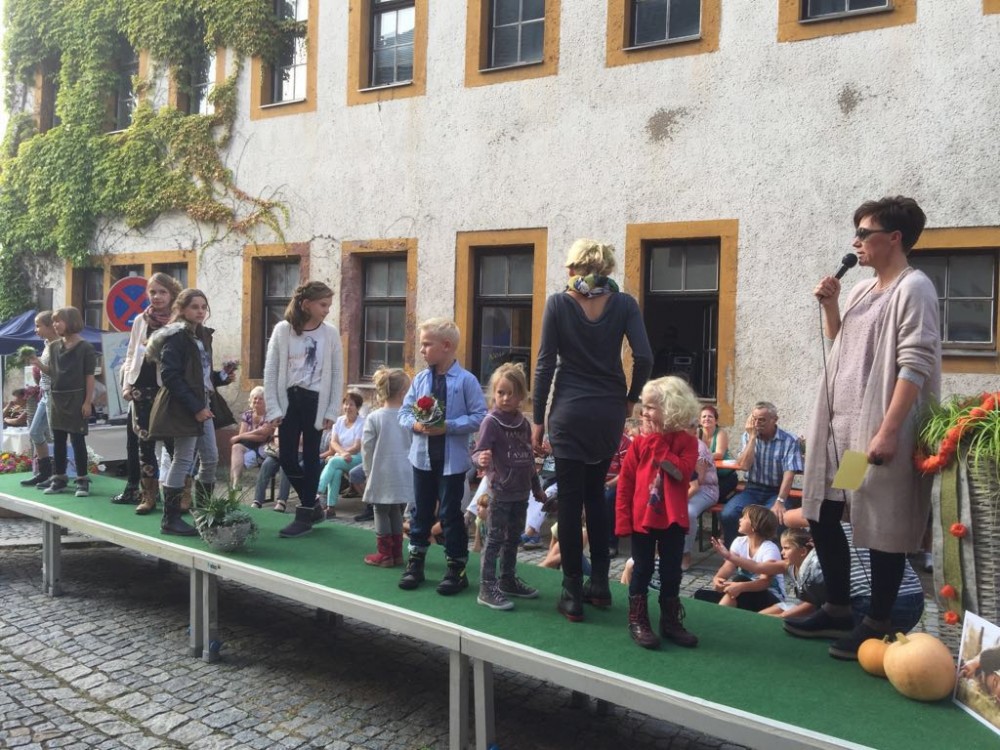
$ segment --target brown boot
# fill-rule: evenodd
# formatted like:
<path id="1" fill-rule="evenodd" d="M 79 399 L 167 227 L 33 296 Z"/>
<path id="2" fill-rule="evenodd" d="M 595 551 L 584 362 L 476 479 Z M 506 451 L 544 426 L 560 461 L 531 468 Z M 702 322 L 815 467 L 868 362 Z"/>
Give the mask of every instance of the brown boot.
<path id="1" fill-rule="evenodd" d="M 184 481 L 184 485 L 180 501 L 180 509 L 181 513 L 185 513 L 189 511 L 192 505 L 192 476 L 187 476 Z"/>
<path id="2" fill-rule="evenodd" d="M 392 538 L 388 535 L 377 535 L 377 552 L 364 556 L 364 562 L 369 565 L 387 568 L 395 566 L 392 550 Z"/>
<path id="3" fill-rule="evenodd" d="M 697 646 L 699 638 L 684 628 L 683 623 L 686 614 L 679 597 L 665 597 L 661 596 L 660 601 L 661 614 L 660 619 L 660 632 L 663 637 L 668 639 L 680 646 L 690 648 Z"/>
<path id="4" fill-rule="evenodd" d="M 390 536 L 391 545 L 391 549 L 393 560 L 393 566 L 398 566 L 404 564 L 403 547 L 403 534 L 394 534 Z"/>
<path id="5" fill-rule="evenodd" d="M 140 494 L 141 498 L 139 503 L 135 509 L 135 513 L 139 515 L 147 515 L 156 509 L 160 490 L 158 478 L 153 477 L 143 477 L 140 481 Z"/>
<path id="6" fill-rule="evenodd" d="M 646 595 L 629 595 L 629 604 L 628 627 L 630 635 L 635 642 L 643 648 L 654 649 L 660 645 L 660 639 L 652 629 L 649 621 L 647 601 Z"/>

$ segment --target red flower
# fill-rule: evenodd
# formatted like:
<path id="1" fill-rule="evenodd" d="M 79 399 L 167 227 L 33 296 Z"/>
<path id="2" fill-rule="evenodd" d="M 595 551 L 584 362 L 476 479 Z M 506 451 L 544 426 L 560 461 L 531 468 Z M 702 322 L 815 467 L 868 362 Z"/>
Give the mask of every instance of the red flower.
<path id="1" fill-rule="evenodd" d="M 935 473 L 941 470 L 943 463 L 939 455 L 933 455 L 924 460 L 921 467 L 921 471 L 924 473 Z"/>
<path id="2" fill-rule="evenodd" d="M 958 614 L 956 612 L 949 610 L 944 615 L 944 622 L 949 625 L 954 625 L 958 623 L 960 619 Z"/>
<path id="3" fill-rule="evenodd" d="M 952 440 L 957 443 L 960 440 L 962 428 L 957 426 L 951 428 L 946 432 L 945 439 Z"/>
<path id="4" fill-rule="evenodd" d="M 997 398 L 993 395 L 989 395 L 984 398 L 982 405 L 982 409 L 988 412 L 993 410 L 997 408 Z"/>
<path id="5" fill-rule="evenodd" d="M 419 398 L 416 402 L 416 407 L 424 411 L 430 410 L 434 405 L 434 399 L 430 396 L 426 395 Z"/>
<path id="6" fill-rule="evenodd" d="M 967 528 L 964 524 L 958 523 L 953 523 L 949 530 L 950 534 L 958 538 L 964 538 L 967 534 Z"/>
<path id="7" fill-rule="evenodd" d="M 946 437 L 941 443 L 939 453 L 941 455 L 953 455 L 957 448 L 957 442 L 949 437 Z"/>
<path id="8" fill-rule="evenodd" d="M 957 592 L 955 588 L 950 584 L 946 584 L 942 586 L 939 592 L 942 597 L 946 599 L 953 599 L 957 598 Z"/>
<path id="9" fill-rule="evenodd" d="M 969 411 L 969 416 L 975 419 L 979 419 L 983 418 L 987 416 L 987 411 L 982 408 L 974 407 Z"/>

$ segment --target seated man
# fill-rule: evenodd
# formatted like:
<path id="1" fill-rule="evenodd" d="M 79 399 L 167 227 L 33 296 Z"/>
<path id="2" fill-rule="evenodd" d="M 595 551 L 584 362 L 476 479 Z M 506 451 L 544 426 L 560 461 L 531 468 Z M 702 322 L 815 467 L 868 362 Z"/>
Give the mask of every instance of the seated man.
<path id="1" fill-rule="evenodd" d="M 778 417 L 776 407 L 771 403 L 762 401 L 755 404 L 745 428 L 737 461 L 739 469 L 746 472 L 747 480 L 745 489 L 731 498 L 720 513 L 726 547 L 736 538 L 739 521 L 745 507 L 754 504 L 770 508 L 777 502 L 785 506 L 795 473 L 803 471 L 803 459 L 797 438 L 777 427 Z"/>

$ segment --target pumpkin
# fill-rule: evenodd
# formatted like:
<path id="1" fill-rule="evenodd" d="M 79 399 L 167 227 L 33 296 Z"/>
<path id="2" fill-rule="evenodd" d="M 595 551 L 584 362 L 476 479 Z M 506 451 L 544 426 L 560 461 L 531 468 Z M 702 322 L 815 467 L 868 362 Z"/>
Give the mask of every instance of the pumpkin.
<path id="1" fill-rule="evenodd" d="M 889 644 L 887 638 L 880 639 L 876 638 L 871 638 L 864 641 L 859 648 L 857 654 L 858 661 L 861 667 L 868 673 L 881 678 L 886 678 L 886 674 L 884 666 L 884 657 Z"/>
<path id="2" fill-rule="evenodd" d="M 887 646 L 883 661 L 885 674 L 892 685 L 904 696 L 918 701 L 934 701 L 942 699 L 952 694 L 956 680 L 956 665 L 950 651 L 939 639 L 924 633 L 915 633 L 908 636 L 897 632 L 895 642 Z"/>

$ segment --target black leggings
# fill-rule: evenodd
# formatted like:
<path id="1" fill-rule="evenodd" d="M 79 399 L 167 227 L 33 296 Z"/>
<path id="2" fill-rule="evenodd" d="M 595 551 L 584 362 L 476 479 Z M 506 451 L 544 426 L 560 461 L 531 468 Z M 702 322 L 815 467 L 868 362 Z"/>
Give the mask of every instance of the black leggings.
<path id="1" fill-rule="evenodd" d="M 633 572 L 629 587 L 629 596 L 647 595 L 654 568 L 657 550 L 659 551 L 660 593 L 662 597 L 672 598 L 678 596 L 682 577 L 681 567 L 686 533 L 678 524 L 672 524 L 669 528 L 650 530 L 646 533 L 634 532 L 631 537 L 631 549 L 633 561 Z"/>
<path id="2" fill-rule="evenodd" d="M 63 430 L 53 429 L 54 449 L 54 473 L 61 476 L 66 474 L 67 466 L 67 437 L 71 442 L 75 459 L 77 477 L 86 477 L 88 470 L 88 456 L 85 435 L 81 433 L 69 433 Z"/>
<path id="3" fill-rule="evenodd" d="M 582 512 L 586 510 L 586 520 L 592 564 L 594 572 L 606 576 L 610 561 L 608 544 L 609 526 L 604 499 L 604 481 L 610 462 L 610 458 L 597 464 L 586 464 L 582 461 L 555 458 L 558 493 L 558 533 L 563 573 L 568 576 L 582 576 Z"/>

